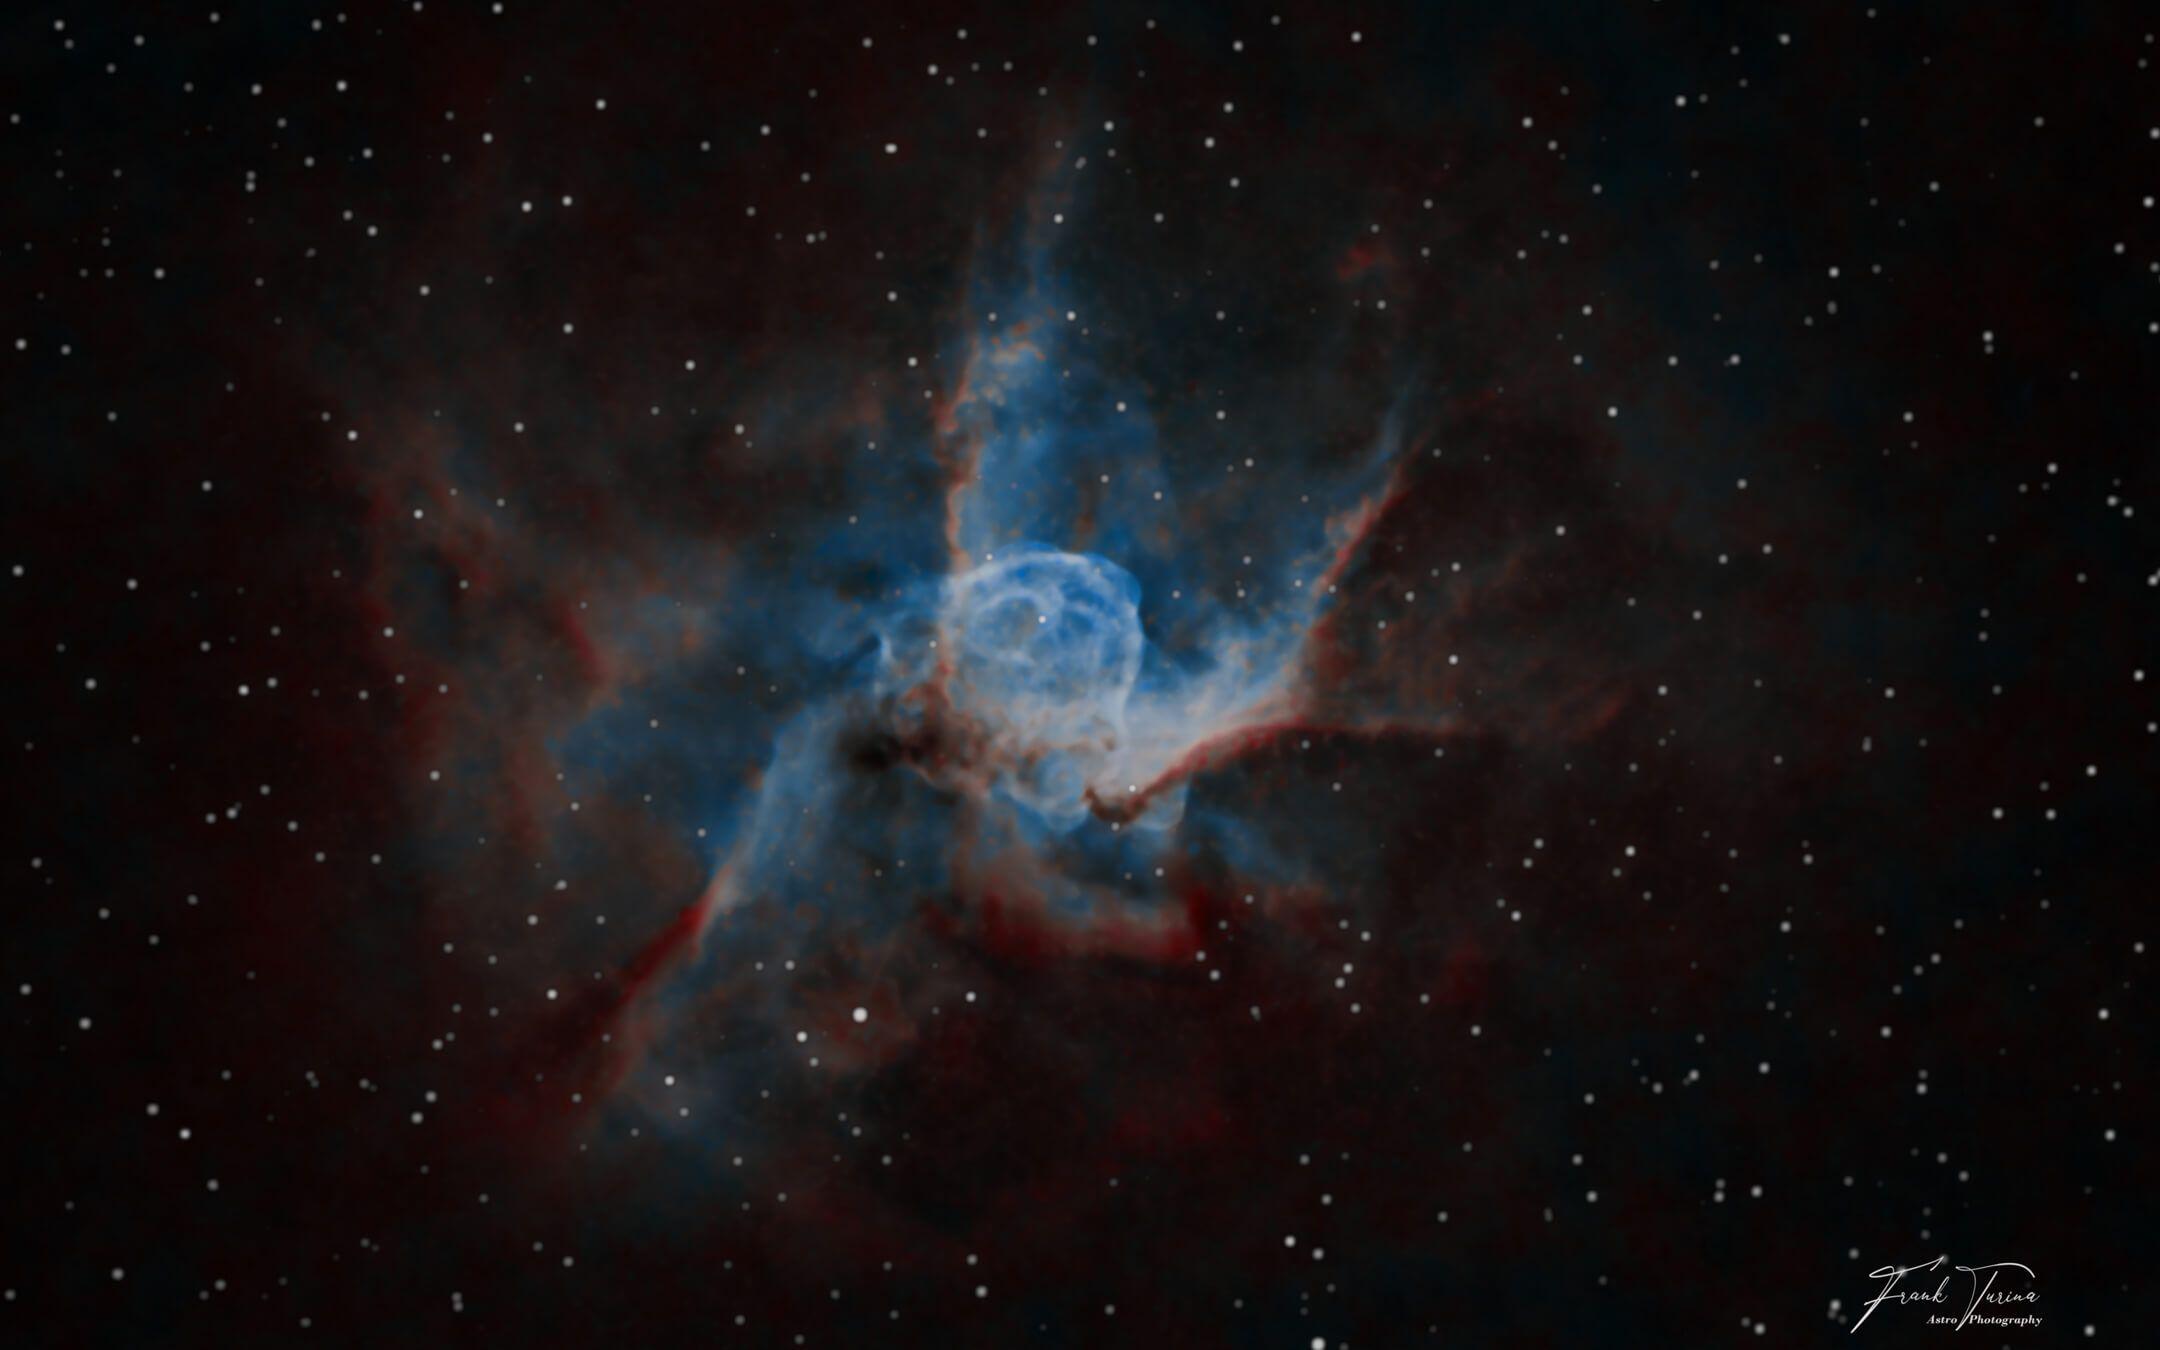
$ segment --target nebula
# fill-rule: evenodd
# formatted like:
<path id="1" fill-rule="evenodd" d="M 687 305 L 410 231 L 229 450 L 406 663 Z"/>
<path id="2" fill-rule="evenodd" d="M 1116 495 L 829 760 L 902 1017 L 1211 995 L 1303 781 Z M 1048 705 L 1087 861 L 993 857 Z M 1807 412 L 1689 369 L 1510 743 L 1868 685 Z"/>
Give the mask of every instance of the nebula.
<path id="1" fill-rule="evenodd" d="M 1243 503 L 1207 477 L 1206 454 L 1163 442 L 1138 391 L 1143 381 L 1094 352 L 1074 313 L 1059 313 L 1057 253 L 1039 240 L 1025 243 L 1026 282 L 987 314 L 939 416 L 935 468 L 947 477 L 941 515 L 888 516 L 889 531 L 944 531 L 944 567 L 898 577 L 867 602 L 827 612 L 809 641 L 820 654 L 819 693 L 790 715 L 726 825 L 708 832 L 715 867 L 690 916 L 637 956 L 624 1046 L 693 1061 L 711 1051 L 670 1042 L 707 1034 L 715 992 L 736 1014 L 764 1018 L 763 1037 L 804 1016 L 799 993 L 782 988 L 747 1004 L 728 995 L 746 964 L 832 961 L 864 942 L 894 941 L 932 894 L 966 925 L 1026 914 L 1075 952 L 1106 944 L 1163 961 L 1194 945 L 1166 876 L 1202 854 L 1230 863 L 1239 889 L 1275 894 L 1313 879 L 1260 844 L 1251 823 L 1218 806 L 1186 820 L 1192 780 L 1297 730 L 1322 726 L 1437 738 L 1452 723 L 1436 710 L 1317 713 L 1311 659 L 1330 642 L 1323 626 L 1342 578 L 1399 483 L 1404 398 L 1379 414 L 1363 455 L 1271 470 Z M 1228 568 L 1198 551 L 1192 531 L 1223 511 L 1245 513 L 1263 531 Z M 775 947 L 772 923 L 751 924 L 747 946 L 717 923 L 744 909 L 787 915 L 788 946 Z M 1251 455 L 1224 464 L 1225 478 L 1259 470 Z M 887 1016 L 927 1017 L 930 1009 L 901 1001 Z M 1071 203 L 1055 177 L 1038 192 Z M 836 533 L 863 528 L 859 510 Z"/>

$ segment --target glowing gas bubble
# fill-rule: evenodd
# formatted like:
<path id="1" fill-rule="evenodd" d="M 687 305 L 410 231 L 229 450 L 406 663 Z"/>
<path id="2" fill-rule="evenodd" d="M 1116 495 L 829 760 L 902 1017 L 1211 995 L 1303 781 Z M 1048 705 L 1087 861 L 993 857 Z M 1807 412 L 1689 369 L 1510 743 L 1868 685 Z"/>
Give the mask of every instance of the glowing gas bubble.
<path id="1" fill-rule="evenodd" d="M 960 576 L 950 586 L 942 617 L 950 645 L 956 702 L 976 714 L 992 718 L 1034 741 L 1072 741 L 1116 733 L 1140 668 L 1143 638 L 1138 616 L 1139 585 L 1124 569 L 1093 555 L 1038 550 L 998 559 Z"/>
<path id="2" fill-rule="evenodd" d="M 1091 780 L 1115 755 L 1124 732 L 1125 710 L 1141 668 L 1144 644 L 1138 613 L 1139 587 L 1130 573 L 1098 556 L 1030 548 L 987 562 L 949 582 L 941 611 L 954 707 L 983 724 L 1005 751 L 1012 769 L 1001 786 L 1060 828 L 1071 828 L 1087 816 L 1085 792 Z"/>

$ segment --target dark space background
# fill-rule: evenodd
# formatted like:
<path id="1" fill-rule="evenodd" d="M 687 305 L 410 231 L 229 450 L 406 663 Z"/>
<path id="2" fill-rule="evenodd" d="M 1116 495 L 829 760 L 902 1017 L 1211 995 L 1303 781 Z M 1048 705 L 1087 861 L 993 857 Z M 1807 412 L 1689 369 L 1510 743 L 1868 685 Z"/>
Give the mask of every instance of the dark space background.
<path id="1" fill-rule="evenodd" d="M 2156 353 L 2160 353 L 2160 17 L 2102 4 L 869 5 L 220 4 L 14 7 L 3 32 L 0 624 L 6 646 L 3 1341 L 12 1345 L 1236 1346 L 1825 1344 L 1851 1332 L 1883 1264 L 2019 1262 L 2034 1269 L 2039 1328 L 1947 1330 L 1886 1304 L 1857 1333 L 1878 1343 L 2152 1343 L 2147 936 L 2156 890 Z M 1049 832 L 1001 793 L 1022 770 L 867 673 L 968 534 L 1108 557 L 1138 582 L 1149 697 L 1197 699 L 1251 653 L 1272 682 L 1266 717 L 1175 700 L 1162 777 L 1184 814 L 1169 830 Z"/>

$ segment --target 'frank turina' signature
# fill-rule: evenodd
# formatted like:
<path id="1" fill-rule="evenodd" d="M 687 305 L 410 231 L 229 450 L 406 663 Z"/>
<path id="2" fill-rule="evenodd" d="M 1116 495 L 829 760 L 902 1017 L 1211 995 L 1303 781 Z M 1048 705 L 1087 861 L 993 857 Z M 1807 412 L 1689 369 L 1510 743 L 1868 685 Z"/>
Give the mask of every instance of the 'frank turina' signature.
<path id="1" fill-rule="evenodd" d="M 1983 1324 L 2038 1324 L 2037 1316 L 2009 1317 L 1979 1313 L 1980 1306 L 2035 1304 L 2039 1297 L 2037 1291 L 1998 1292 L 1993 1287 L 1999 1275 L 2006 1270 L 2022 1271 L 2028 1279 L 2037 1279 L 2032 1269 L 2014 1261 L 1979 1266 L 1955 1266 L 1950 1269 L 1968 1276 L 1970 1297 L 1955 1325 L 1958 1329 L 1975 1320 Z M 1869 1278 L 1883 1281 L 1880 1292 L 1866 1303 L 1866 1310 L 1853 1326 L 1855 1333 L 1883 1302 L 1941 1304 L 1953 1303 L 1948 1287 L 1955 1276 L 1946 1273 L 1932 1290 L 1898 1290 L 1899 1280 L 1916 1272 L 1933 1271 L 1944 1267 L 1948 1258 L 1940 1256 L 1927 1263 L 1906 1267 L 1886 1266 L 1870 1272 Z M 1929 1319 L 1933 1323 L 1950 1324 L 1950 1317 L 1940 1316 Z"/>

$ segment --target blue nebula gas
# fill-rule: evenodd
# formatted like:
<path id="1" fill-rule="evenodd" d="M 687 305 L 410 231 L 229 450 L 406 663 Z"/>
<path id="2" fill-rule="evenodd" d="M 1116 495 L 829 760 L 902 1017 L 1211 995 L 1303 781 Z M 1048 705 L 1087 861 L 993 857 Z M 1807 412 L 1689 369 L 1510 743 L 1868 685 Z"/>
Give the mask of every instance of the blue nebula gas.
<path id="1" fill-rule="evenodd" d="M 1127 733 L 1126 710 L 1141 668 L 1144 642 L 1139 616 L 1139 585 L 1128 572 L 1099 557 L 1030 547 L 982 565 L 952 580 L 945 589 L 939 626 L 950 646 L 952 700 L 956 710 L 979 721 L 1009 743 L 1004 757 L 1013 767 L 999 782 L 1001 792 L 1060 830 L 1072 830 L 1088 817 L 1087 792 L 1119 757 Z"/>
<path id="2" fill-rule="evenodd" d="M 712 869 L 693 905 L 640 959 L 625 1010 L 627 1055 L 710 1064 L 699 1120 L 726 1119 L 743 1104 L 749 1062 L 840 1007 L 880 1005 L 880 1036 L 931 1025 L 957 995 L 949 968 L 918 955 L 939 931 L 1026 931 L 1051 950 L 1187 962 L 1199 941 L 1178 881 L 1206 871 L 1239 896 L 1320 893 L 1338 864 L 1302 833 L 1267 827 L 1225 768 L 1293 732 L 1439 726 L 1431 701 L 1364 692 L 1349 706 L 1328 687 L 1329 670 L 1367 658 L 1372 641 L 1331 628 L 1344 582 L 1401 479 L 1411 374 L 1377 370 L 1356 416 L 1324 428 L 1263 416 L 1239 426 L 1212 400 L 1196 406 L 1160 377 L 1164 349 L 1138 313 L 1121 316 L 1101 259 L 1062 257 L 1036 211 L 1014 238 L 985 242 L 966 289 L 967 319 L 937 371 L 927 416 L 866 400 L 837 493 L 774 525 L 775 548 L 730 557 L 718 578 L 695 557 L 663 585 L 677 598 L 610 612 L 646 664 L 567 739 L 572 761 L 620 772 L 620 756 L 667 756 L 670 810 Z M 743 442 L 779 441 L 785 409 L 735 428 Z M 1069 173 L 1041 189 L 1071 212 L 1082 205 Z M 699 730 L 693 738 L 654 737 L 659 712 Z M 848 1051 L 868 1064 L 881 1052 L 851 1032 Z"/>

